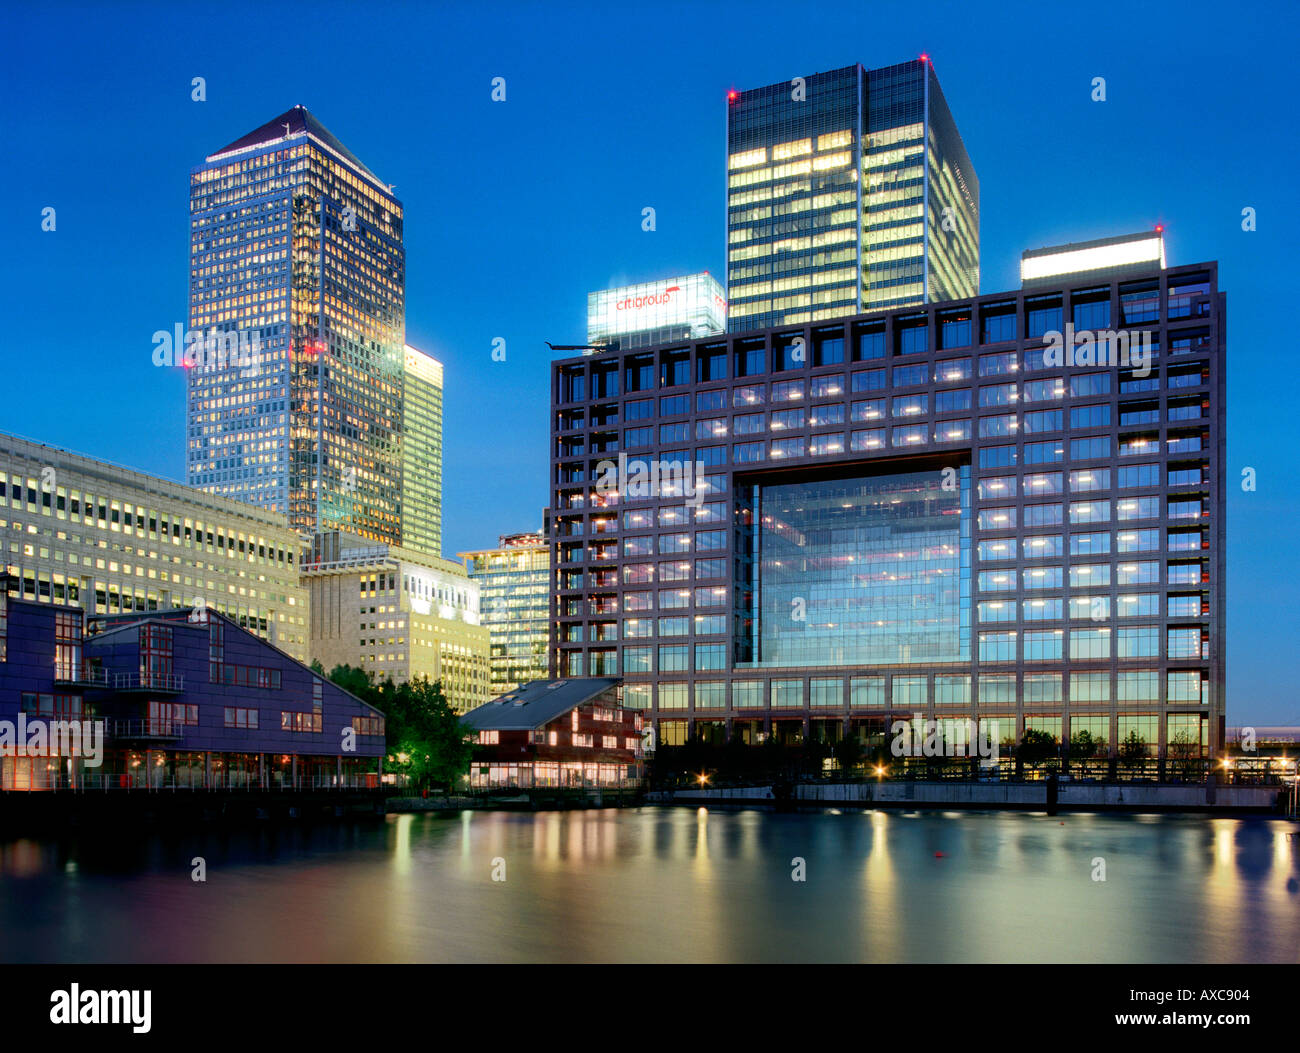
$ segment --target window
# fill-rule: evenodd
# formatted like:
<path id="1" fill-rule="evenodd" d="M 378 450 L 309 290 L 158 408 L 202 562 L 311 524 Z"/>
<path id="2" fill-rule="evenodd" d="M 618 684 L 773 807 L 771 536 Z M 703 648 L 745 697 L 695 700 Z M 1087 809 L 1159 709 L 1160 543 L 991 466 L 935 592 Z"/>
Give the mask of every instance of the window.
<path id="1" fill-rule="evenodd" d="M 1079 660 L 1106 659 L 1110 657 L 1110 628 L 1098 628 L 1096 629 L 1070 629 L 1070 658 Z"/>
<path id="2" fill-rule="evenodd" d="M 816 398 L 834 398 L 841 397 L 845 391 L 844 375 L 840 374 L 813 377 L 810 383 L 811 397 Z"/>
<path id="3" fill-rule="evenodd" d="M 966 347 L 971 344 L 972 328 L 971 312 L 968 307 L 959 310 L 942 312 L 939 316 L 939 345 L 941 349 L 948 349 Z"/>
<path id="4" fill-rule="evenodd" d="M 895 338 L 896 342 L 895 351 L 896 355 L 906 355 L 924 353 L 929 350 L 929 332 L 926 315 L 915 315 L 896 319 Z"/>
<path id="5" fill-rule="evenodd" d="M 1070 440 L 1070 460 L 1077 460 L 1107 459 L 1110 455 L 1110 436 L 1104 435 Z"/>
<path id="6" fill-rule="evenodd" d="M 1070 411 L 1070 425 L 1072 429 L 1083 429 L 1109 426 L 1111 422 L 1110 405 L 1090 405 L 1088 406 L 1073 406 Z"/>
<path id="7" fill-rule="evenodd" d="M 854 352 L 854 361 L 866 361 L 880 359 L 886 357 L 885 331 L 883 326 L 876 326 L 858 330 L 857 340 Z"/>
<path id="8" fill-rule="evenodd" d="M 892 680 L 892 690 L 891 694 L 892 704 L 895 708 L 909 708 L 928 705 L 928 678 L 924 676 L 901 676 L 895 675 Z"/>
<path id="9" fill-rule="evenodd" d="M 727 354 L 725 346 L 700 347 L 697 353 L 697 377 L 700 382 L 705 382 L 723 380 L 727 378 Z"/>
<path id="10" fill-rule="evenodd" d="M 851 450 L 856 451 L 865 451 L 883 448 L 885 444 L 885 429 L 868 429 L 851 432 Z"/>
<path id="11" fill-rule="evenodd" d="M 917 365 L 897 366 L 892 371 L 892 381 L 895 388 L 923 385 L 927 383 L 928 371 L 926 365 L 918 364 Z"/>
<path id="12" fill-rule="evenodd" d="M 1040 380 L 1026 380 L 1023 385 L 1023 401 L 1029 403 L 1056 400 L 1064 397 L 1064 381 L 1059 378 Z"/>
<path id="13" fill-rule="evenodd" d="M 935 393 L 935 412 L 940 413 L 970 411 L 972 402 L 970 388 L 952 390 L 942 390 Z M 855 403 L 855 408 L 866 403 Z M 883 400 L 872 400 L 878 402 Z"/>
<path id="14" fill-rule="evenodd" d="M 1017 543 L 1015 538 L 992 540 L 981 540 L 978 545 L 978 554 L 980 562 L 1015 559 L 1016 555 L 1016 547 Z"/>
<path id="15" fill-rule="evenodd" d="M 1062 440 L 1043 441 L 1045 442 L 1026 442 L 1024 446 L 1025 464 L 1036 464 L 1057 463 L 1064 460 L 1064 448 Z"/>
<path id="16" fill-rule="evenodd" d="M 1014 662 L 1016 658 L 1017 634 L 1013 631 L 992 631 L 990 632 L 980 632 L 978 638 L 978 658 L 980 662 Z"/>
<path id="17" fill-rule="evenodd" d="M 1023 657 L 1026 662 L 1062 661 L 1063 653 L 1064 630 L 1037 630 L 1029 631 L 1024 634 L 1023 649 Z"/>
<path id="18" fill-rule="evenodd" d="M 891 406 L 891 415 L 896 418 L 914 415 L 924 415 L 928 409 L 928 396 L 924 394 L 894 397 Z"/>
<path id="19" fill-rule="evenodd" d="M 775 411 L 771 414 L 771 430 L 775 432 L 802 429 L 805 424 L 805 412 L 803 408 Z"/>
<path id="20" fill-rule="evenodd" d="M 885 380 L 885 371 L 881 369 L 873 369 L 853 373 L 851 377 L 851 391 L 857 393 L 884 389 L 886 385 Z"/>
<path id="21" fill-rule="evenodd" d="M 1014 301 L 996 304 L 985 304 L 981 310 L 981 343 L 988 344 L 1015 340 L 1017 328 L 1016 306 Z"/>
<path id="22" fill-rule="evenodd" d="M 935 363 L 933 376 L 936 383 L 950 383 L 970 379 L 972 375 L 972 360 L 968 357 L 939 361 Z"/>
<path id="23" fill-rule="evenodd" d="M 850 696 L 852 708 L 872 708 L 881 709 L 885 708 L 884 676 L 862 676 L 850 678 Z"/>
<path id="24" fill-rule="evenodd" d="M 970 674 L 947 675 L 939 674 L 935 676 L 934 692 L 936 705 L 969 705 L 971 699 Z"/>
<path id="25" fill-rule="evenodd" d="M 1063 314 L 1060 296 L 1028 297 L 1025 302 L 1026 320 L 1026 334 L 1030 339 L 1041 337 L 1050 331 L 1060 332 L 1063 327 Z"/>
<path id="26" fill-rule="evenodd" d="M 857 422 L 880 420 L 885 417 L 885 398 L 875 398 L 852 403 L 851 411 L 852 421 Z"/>
<path id="27" fill-rule="evenodd" d="M 810 708 L 841 708 L 843 704 L 843 682 L 837 678 L 812 678 L 810 682 Z"/>
<path id="28" fill-rule="evenodd" d="M 845 362 L 845 343 L 842 330 L 837 329 L 829 331 L 814 333 L 813 366 L 825 366 L 839 364 Z"/>

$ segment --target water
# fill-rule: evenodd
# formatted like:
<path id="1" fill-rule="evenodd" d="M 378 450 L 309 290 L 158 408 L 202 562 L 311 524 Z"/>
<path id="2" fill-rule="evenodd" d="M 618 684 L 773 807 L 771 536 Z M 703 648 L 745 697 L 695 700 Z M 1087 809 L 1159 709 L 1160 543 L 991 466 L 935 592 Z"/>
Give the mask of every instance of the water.
<path id="1" fill-rule="evenodd" d="M 0 961 L 315 962 L 443 961 L 866 962 L 1298 962 L 1300 950 L 1300 826 L 1275 820 L 1186 817 L 829 811 L 803 814 L 679 809 L 393 816 L 380 823 L 175 836 L 113 834 L 96 843 L 24 840 L 0 843 Z M 190 879 L 194 856 L 206 859 L 207 882 Z M 792 881 L 796 857 L 804 859 L 806 881 Z M 1106 881 L 1092 880 L 1104 859 Z"/>

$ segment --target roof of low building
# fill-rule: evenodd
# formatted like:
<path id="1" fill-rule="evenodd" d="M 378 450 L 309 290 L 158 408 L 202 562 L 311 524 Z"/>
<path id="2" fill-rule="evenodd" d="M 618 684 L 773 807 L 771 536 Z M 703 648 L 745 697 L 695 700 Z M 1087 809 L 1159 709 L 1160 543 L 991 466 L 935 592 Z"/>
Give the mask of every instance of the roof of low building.
<path id="1" fill-rule="evenodd" d="M 616 678 L 577 678 L 558 680 L 536 680 L 471 710 L 460 719 L 462 723 L 472 730 L 530 730 L 539 728 L 618 685 L 621 681 Z"/>

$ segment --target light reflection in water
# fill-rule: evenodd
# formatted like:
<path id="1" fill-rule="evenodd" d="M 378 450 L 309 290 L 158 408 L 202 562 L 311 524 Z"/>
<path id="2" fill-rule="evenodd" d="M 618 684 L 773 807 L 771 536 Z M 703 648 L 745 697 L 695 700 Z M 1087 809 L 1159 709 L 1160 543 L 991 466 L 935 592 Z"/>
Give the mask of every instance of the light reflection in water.
<path id="1" fill-rule="evenodd" d="M 1294 824 L 1273 820 L 1156 816 L 838 811 L 798 815 L 699 808 L 403 815 L 381 823 L 129 837 L 116 830 L 97 839 L 0 841 L 0 961 L 499 961 L 1296 961 L 1300 951 L 1300 845 Z M 192 857 L 207 859 L 209 883 L 190 881 Z M 795 857 L 805 859 L 807 881 L 790 880 Z M 493 859 L 505 860 L 506 881 L 492 881 Z M 1094 881 L 1098 858 L 1106 863 L 1106 881 Z"/>

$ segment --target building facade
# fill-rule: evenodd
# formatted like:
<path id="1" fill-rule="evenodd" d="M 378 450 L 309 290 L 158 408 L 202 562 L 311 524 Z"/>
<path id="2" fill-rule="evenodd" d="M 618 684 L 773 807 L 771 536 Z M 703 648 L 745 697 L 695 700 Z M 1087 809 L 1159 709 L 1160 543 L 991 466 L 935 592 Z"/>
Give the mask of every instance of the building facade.
<path id="1" fill-rule="evenodd" d="M 380 545 L 336 532 L 315 536 L 309 557 L 302 567 L 303 581 L 311 593 L 310 654 L 328 672 L 340 664 L 361 667 L 378 681 L 391 677 L 396 684 L 421 676 L 441 683 L 448 702 L 458 713 L 470 710 L 492 697 L 488 629 L 481 624 L 479 587 L 460 564 L 396 546 Z"/>
<path id="2" fill-rule="evenodd" d="M 0 533 L 12 596 L 48 604 L 81 606 L 91 615 L 149 612 L 174 607 L 211 607 L 300 660 L 307 660 L 308 594 L 299 579 L 300 538 L 283 515 L 25 439 L 0 434 Z"/>
<path id="3" fill-rule="evenodd" d="M 187 465 L 190 485 L 287 515 L 292 526 L 302 532 L 342 528 L 385 543 L 401 541 L 402 449 L 401 440 L 404 361 L 404 262 L 402 206 L 390 189 L 303 107 L 297 106 L 207 157 L 190 176 L 191 221 L 189 331 L 210 341 L 188 366 Z"/>
<path id="4" fill-rule="evenodd" d="M 642 772 L 642 714 L 622 705 L 618 679 L 584 678 L 560 681 L 535 680 L 467 714 L 461 724 L 476 736 L 469 781 L 473 789 L 596 788 L 624 788 L 639 785 Z"/>
<path id="5" fill-rule="evenodd" d="M 1077 281 L 624 353 L 606 353 L 553 363 L 552 497 L 548 523 L 552 554 L 552 676 L 624 676 L 624 702 L 649 713 L 668 745 L 694 734 L 879 739 L 892 720 L 922 716 L 997 720 L 1005 738 L 1038 728 L 1063 741 L 1085 731 L 1114 751 L 1134 734 L 1151 753 L 1175 742 L 1208 752 L 1222 743 L 1224 704 L 1224 401 L 1226 306 L 1213 262 Z M 602 398 L 603 374 L 644 379 Z M 1078 346 L 1058 343 L 1068 325 Z"/>
<path id="6" fill-rule="evenodd" d="M 725 332 L 726 304 L 722 285 L 707 272 L 595 291 L 588 294 L 587 343 L 593 345 L 625 349 L 651 346 L 662 342 L 696 338 Z"/>
<path id="7" fill-rule="evenodd" d="M 384 715 L 215 611 L 183 609 L 85 618 L 81 609 L 13 599 L 0 591 L 0 719 L 13 734 L 0 737 L 0 789 L 317 789 L 378 785 L 385 748 Z M 75 724 L 77 731 L 60 736 L 54 721 Z M 95 756 L 92 724 L 103 733 Z"/>
<path id="8" fill-rule="evenodd" d="M 403 546 L 436 557 L 441 555 L 443 430 L 443 368 L 441 363 L 407 344 L 404 350 L 404 382 L 403 401 L 401 535 Z"/>
<path id="9" fill-rule="evenodd" d="M 493 695 L 500 695 L 531 681 L 545 678 L 548 670 L 548 648 L 550 580 L 549 548 L 540 532 L 499 536 L 497 548 L 458 553 L 471 580 L 479 586 L 483 622 L 490 632 L 491 687 Z"/>
<path id="10" fill-rule="evenodd" d="M 788 324 L 818 322 L 871 310 L 975 296 L 979 288 L 979 183 L 929 59 L 924 58 L 871 71 L 856 65 L 729 94 L 727 104 L 727 290 L 729 332 L 741 332 Z"/>

